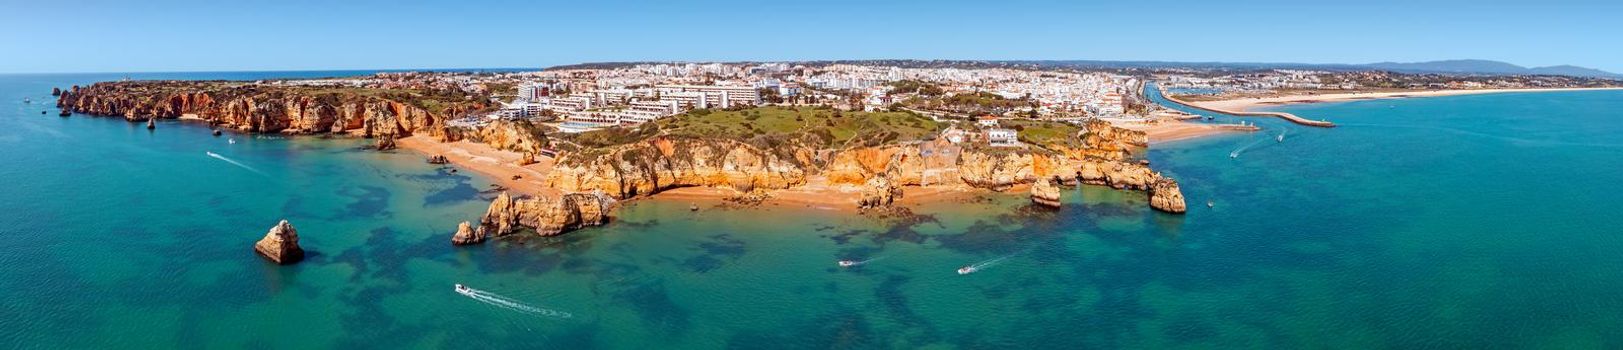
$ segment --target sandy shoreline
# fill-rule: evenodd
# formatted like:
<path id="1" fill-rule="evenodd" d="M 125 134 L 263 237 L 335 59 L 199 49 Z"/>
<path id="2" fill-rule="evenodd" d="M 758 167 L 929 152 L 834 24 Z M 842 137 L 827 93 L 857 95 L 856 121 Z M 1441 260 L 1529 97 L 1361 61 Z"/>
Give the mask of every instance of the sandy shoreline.
<path id="1" fill-rule="evenodd" d="M 546 173 L 552 168 L 553 160 L 545 157 L 538 158 L 538 163 L 519 167 L 516 162 L 522 157 L 520 153 L 495 149 L 485 144 L 463 141 L 444 143 L 438 142 L 427 137 L 418 136 L 398 139 L 397 144 L 400 148 L 415 151 L 424 155 L 424 159 L 433 155 L 443 155 L 458 168 L 472 171 L 485 176 L 494 183 L 516 193 L 540 196 L 556 196 L 562 194 L 558 190 L 545 186 L 542 182 Z M 512 178 L 519 175 L 517 180 Z"/>
<path id="2" fill-rule="evenodd" d="M 1260 97 L 1207 101 L 1188 101 L 1185 103 L 1218 110 L 1248 111 L 1254 108 L 1290 104 L 1341 102 L 1364 100 L 1399 98 L 1428 97 L 1499 93 L 1532 92 L 1584 91 L 1593 90 L 1619 90 L 1623 88 L 1529 88 L 1527 89 L 1481 89 L 1459 90 L 1440 90 L 1393 92 L 1347 93 L 1303 95 L 1291 95 L 1272 97 Z"/>
<path id="3" fill-rule="evenodd" d="M 1250 132 L 1256 129 L 1232 124 L 1220 124 L 1198 123 L 1183 121 L 1162 121 L 1157 123 L 1147 124 L 1119 125 L 1119 127 L 1140 131 L 1144 131 L 1151 145 L 1199 138 L 1230 133 Z"/>
<path id="4" fill-rule="evenodd" d="M 807 187 L 798 187 L 792 189 L 771 191 L 771 197 L 762 203 L 763 205 L 782 206 L 794 206 L 826 211 L 851 214 L 859 213 L 860 209 L 856 205 L 860 193 L 853 190 L 831 189 L 822 189 Z M 708 187 L 685 187 L 667 190 L 646 198 L 652 200 L 689 201 L 703 208 L 723 203 L 728 199 L 738 196 L 739 192 L 728 189 Z M 931 201 L 953 200 L 978 194 L 972 191 L 950 186 L 904 186 L 902 195 L 894 205 L 905 207 L 912 207 Z M 1004 193 L 1015 193 L 1016 189 L 1010 189 Z"/>

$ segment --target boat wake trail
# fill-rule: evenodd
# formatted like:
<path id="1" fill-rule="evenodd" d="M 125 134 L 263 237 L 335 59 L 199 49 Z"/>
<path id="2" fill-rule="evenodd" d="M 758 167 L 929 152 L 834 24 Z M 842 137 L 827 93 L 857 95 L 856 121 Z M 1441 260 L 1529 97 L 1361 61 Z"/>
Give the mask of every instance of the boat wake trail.
<path id="1" fill-rule="evenodd" d="M 469 288 L 464 291 L 458 291 L 458 293 L 480 302 L 514 311 L 533 315 L 558 318 L 571 318 L 572 314 L 565 312 L 538 307 L 526 304 L 513 299 L 490 292 Z"/>
<path id="2" fill-rule="evenodd" d="M 209 156 L 229 163 L 247 170 L 257 173 L 261 175 L 268 175 L 254 168 L 223 156 L 212 152 L 206 151 L 205 153 Z"/>
<path id="3" fill-rule="evenodd" d="M 1236 158 L 1243 152 L 1267 140 L 1265 139 L 1258 139 L 1258 140 L 1239 148 L 1235 150 L 1230 153 L 1230 158 Z"/>
<path id="4" fill-rule="evenodd" d="M 883 257 L 876 257 L 863 260 L 841 260 L 836 263 L 842 267 L 852 267 L 864 265 L 871 262 L 877 261 L 883 259 Z"/>
<path id="5" fill-rule="evenodd" d="M 1013 253 L 986 260 L 962 267 L 957 271 L 961 275 L 966 275 L 972 273 L 978 272 L 997 265 L 1010 258 L 1025 252 L 1024 250 L 1019 252 Z"/>

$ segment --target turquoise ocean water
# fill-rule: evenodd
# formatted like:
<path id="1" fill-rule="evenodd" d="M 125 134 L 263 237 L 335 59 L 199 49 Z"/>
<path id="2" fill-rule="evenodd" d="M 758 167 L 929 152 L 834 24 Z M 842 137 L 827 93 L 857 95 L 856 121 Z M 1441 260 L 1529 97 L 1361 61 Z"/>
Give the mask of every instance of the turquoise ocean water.
<path id="1" fill-rule="evenodd" d="M 1278 109 L 1342 123 L 1335 129 L 1304 128 L 1258 118 L 1265 132 L 1157 145 L 1149 155 L 1155 166 L 1181 181 L 1192 210 L 1183 217 L 1152 212 L 1141 194 L 1086 186 L 1065 191 L 1065 209 L 1030 209 L 1021 195 L 994 195 L 928 204 L 913 218 L 874 219 L 793 206 L 688 211 L 686 202 L 651 200 L 629 204 L 611 225 L 547 239 L 509 239 L 462 249 L 447 244 L 455 222 L 477 218 L 488 202 L 488 182 L 428 165 L 416 153 L 363 151 L 358 140 L 209 135 L 203 126 L 163 121 L 155 132 L 117 118 L 56 117 L 48 88 L 120 78 L 124 75 L 6 75 L 0 83 L 0 347 L 13 348 L 971 348 L 1208 348 L 1623 347 L 1623 215 L 1616 215 L 1623 179 L 1623 92 L 1520 93 L 1292 106 Z M 282 217 L 294 222 L 311 257 L 294 266 L 272 266 L 253 254 L 250 246 Z M 130 75 L 138 79 L 245 79 L 326 73 L 275 72 Z M 459 282 L 500 297 L 467 298 L 452 291 Z M 859 268 L 838 268 L 837 259 L 875 259 Z M 955 268 L 984 262 L 981 272 L 959 276 Z"/>

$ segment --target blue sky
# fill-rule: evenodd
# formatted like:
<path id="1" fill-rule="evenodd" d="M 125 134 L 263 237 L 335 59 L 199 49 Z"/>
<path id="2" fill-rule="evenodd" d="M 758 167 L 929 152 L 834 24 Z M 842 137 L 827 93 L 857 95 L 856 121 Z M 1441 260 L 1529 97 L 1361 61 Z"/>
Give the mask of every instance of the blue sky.
<path id="1" fill-rule="evenodd" d="M 1250 1 L 1242 4 L 1181 0 L 1061 1 L 998 0 L 966 1 L 586 1 L 98 1 L 0 0 L 0 72 L 105 72 L 506 67 L 535 67 L 592 61 L 869 59 L 874 58 L 966 59 L 1059 59 L 1356 63 L 1473 58 L 1500 60 L 1527 66 L 1573 64 L 1623 73 L 1623 1 L 1316 1 Z"/>

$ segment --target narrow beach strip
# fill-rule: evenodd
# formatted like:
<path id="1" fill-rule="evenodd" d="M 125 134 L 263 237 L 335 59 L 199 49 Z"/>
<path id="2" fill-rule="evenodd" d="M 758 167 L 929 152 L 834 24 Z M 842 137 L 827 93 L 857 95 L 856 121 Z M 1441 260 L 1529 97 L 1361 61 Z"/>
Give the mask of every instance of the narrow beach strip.
<path id="1" fill-rule="evenodd" d="M 1278 112 L 1257 112 L 1228 110 L 1203 106 L 1198 104 L 1184 101 L 1167 94 L 1163 90 L 1162 95 L 1167 100 L 1186 106 L 1207 111 L 1239 116 L 1250 116 L 1277 117 L 1301 125 L 1320 127 L 1336 127 L 1334 123 L 1327 121 L 1305 119 L 1290 113 Z"/>

